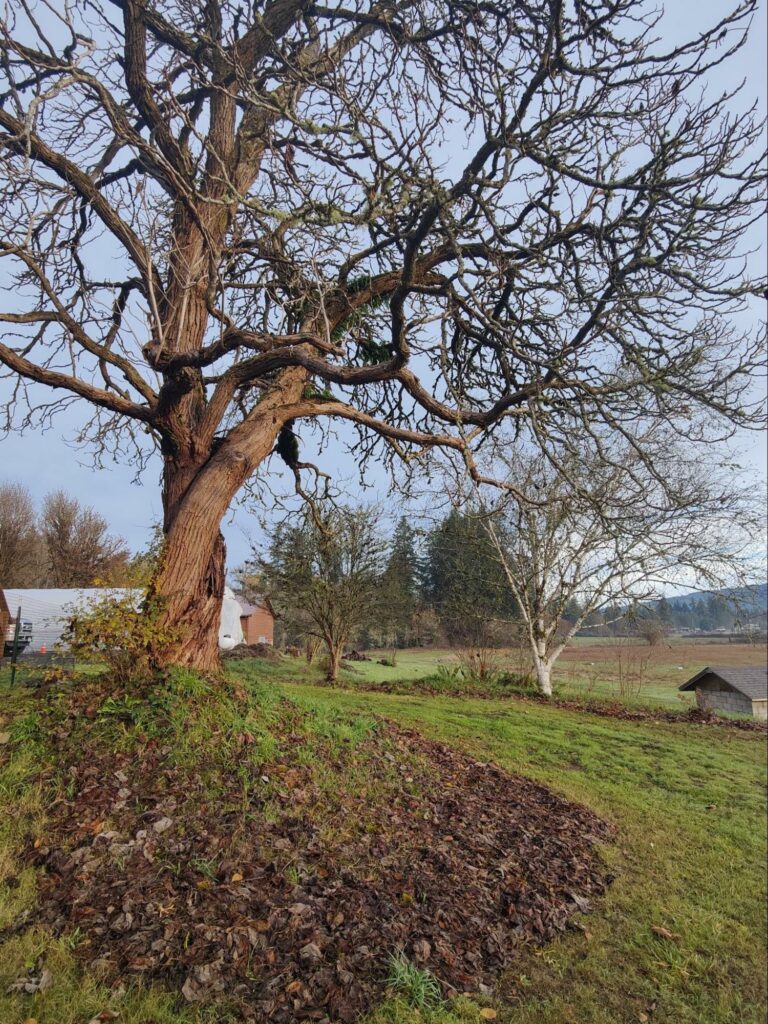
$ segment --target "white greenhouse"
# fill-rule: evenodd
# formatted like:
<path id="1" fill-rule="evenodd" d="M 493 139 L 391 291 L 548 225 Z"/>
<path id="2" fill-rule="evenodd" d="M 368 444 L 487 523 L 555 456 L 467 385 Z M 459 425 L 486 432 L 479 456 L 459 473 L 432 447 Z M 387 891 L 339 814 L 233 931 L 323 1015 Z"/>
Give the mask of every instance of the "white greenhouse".
<path id="1" fill-rule="evenodd" d="M 142 590 L 112 589 L 20 589 L 4 588 L 4 593 L 12 620 L 16 618 L 17 610 L 21 607 L 21 619 L 32 624 L 32 639 L 27 649 L 31 652 L 50 651 L 58 642 L 62 636 L 67 618 L 76 610 L 86 610 L 90 604 L 110 594 L 122 596 L 134 594 L 137 606 L 143 595 Z M 219 647 L 227 651 L 244 641 L 240 618 L 242 610 L 231 589 L 227 587 L 225 591 L 219 633 Z"/>

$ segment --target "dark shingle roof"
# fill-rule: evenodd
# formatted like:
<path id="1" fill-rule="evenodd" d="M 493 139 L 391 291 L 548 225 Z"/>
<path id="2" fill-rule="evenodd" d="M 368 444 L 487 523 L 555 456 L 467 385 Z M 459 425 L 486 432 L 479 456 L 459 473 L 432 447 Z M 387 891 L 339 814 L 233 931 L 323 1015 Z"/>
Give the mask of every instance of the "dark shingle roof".
<path id="1" fill-rule="evenodd" d="M 250 603 L 241 598 L 236 598 L 241 608 L 241 617 L 246 617 L 251 615 L 255 612 L 261 610 L 265 610 L 274 615 L 274 611 L 268 598 L 264 595 L 255 595 L 254 599 L 255 603 Z"/>
<path id="2" fill-rule="evenodd" d="M 714 675 L 741 693 L 753 700 L 768 700 L 768 667 L 713 666 L 704 669 L 678 688 L 682 691 L 694 690 L 706 675 Z"/>

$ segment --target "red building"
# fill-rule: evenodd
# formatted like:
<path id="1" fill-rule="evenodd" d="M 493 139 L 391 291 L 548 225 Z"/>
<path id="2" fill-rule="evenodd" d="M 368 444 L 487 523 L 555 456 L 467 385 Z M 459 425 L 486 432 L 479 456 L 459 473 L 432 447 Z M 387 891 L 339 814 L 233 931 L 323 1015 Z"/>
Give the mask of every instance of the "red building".
<path id="1" fill-rule="evenodd" d="M 268 598 L 259 598 L 256 604 L 250 604 L 240 601 L 242 612 L 240 620 L 243 633 L 243 642 L 248 645 L 263 643 L 274 644 L 274 614 Z"/>
<path id="2" fill-rule="evenodd" d="M 11 619 L 10 611 L 8 606 L 2 589 L 0 589 L 0 662 L 4 655 L 4 647 L 10 625 Z"/>

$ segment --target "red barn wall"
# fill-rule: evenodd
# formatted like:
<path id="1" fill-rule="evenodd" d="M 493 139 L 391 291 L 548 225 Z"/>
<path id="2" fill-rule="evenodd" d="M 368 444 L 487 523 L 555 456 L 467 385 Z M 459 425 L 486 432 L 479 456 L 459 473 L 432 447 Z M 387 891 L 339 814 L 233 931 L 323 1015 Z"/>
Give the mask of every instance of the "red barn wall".
<path id="1" fill-rule="evenodd" d="M 274 640 L 274 618 L 267 608 L 257 608 L 251 615 L 241 617 L 241 623 L 245 644 L 256 644 L 262 642 L 273 644 Z"/>

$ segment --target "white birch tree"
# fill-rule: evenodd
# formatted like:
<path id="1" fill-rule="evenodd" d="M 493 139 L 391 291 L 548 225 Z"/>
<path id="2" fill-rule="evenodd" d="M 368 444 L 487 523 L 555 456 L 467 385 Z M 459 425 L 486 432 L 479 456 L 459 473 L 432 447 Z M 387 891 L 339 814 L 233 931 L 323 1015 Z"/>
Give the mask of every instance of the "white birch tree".
<path id="1" fill-rule="evenodd" d="M 567 645 L 592 614 L 617 605 L 627 610 L 633 605 L 658 598 L 672 587 L 715 589 L 727 585 L 743 586 L 756 576 L 754 539 L 762 534 L 761 517 L 750 494 L 733 475 L 699 459 L 694 449 L 683 450 L 667 437 L 650 431 L 642 440 L 644 451 L 655 450 L 655 469 L 650 472 L 630 441 L 608 453 L 603 447 L 599 455 L 576 451 L 556 465 L 542 455 L 515 455 L 508 460 L 509 477 L 520 499 L 505 499 L 493 515 L 483 514 L 483 521 L 520 612 L 540 693 L 551 696 L 553 667 Z M 565 619 L 566 608 L 578 608 L 577 613 Z"/>

